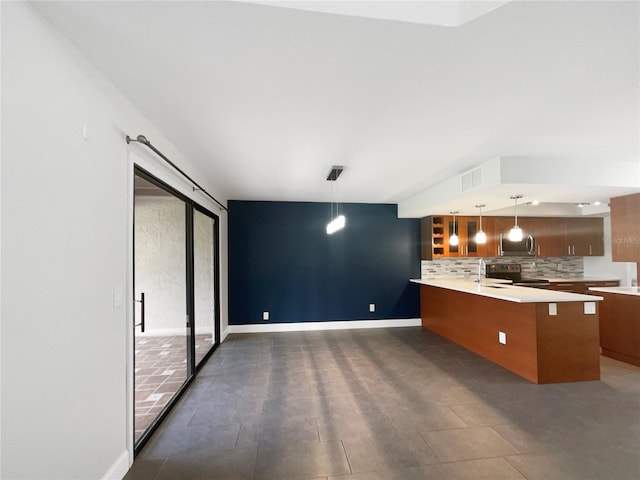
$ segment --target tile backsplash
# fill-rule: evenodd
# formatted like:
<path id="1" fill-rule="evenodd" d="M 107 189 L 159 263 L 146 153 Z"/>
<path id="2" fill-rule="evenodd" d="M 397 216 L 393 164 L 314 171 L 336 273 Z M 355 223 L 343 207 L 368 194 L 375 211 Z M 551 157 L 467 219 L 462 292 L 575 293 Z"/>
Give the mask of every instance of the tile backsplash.
<path id="1" fill-rule="evenodd" d="M 530 278 L 569 278 L 582 276 L 584 272 L 583 257 L 573 256 L 569 257 L 547 257 L 543 258 L 521 257 L 507 257 L 485 258 L 486 263 L 518 263 L 522 265 L 522 276 Z M 461 278 L 470 277 L 474 279 L 477 275 L 479 258 L 465 257 L 467 258 L 448 258 L 421 262 L 421 279 L 428 279 L 440 277 Z"/>

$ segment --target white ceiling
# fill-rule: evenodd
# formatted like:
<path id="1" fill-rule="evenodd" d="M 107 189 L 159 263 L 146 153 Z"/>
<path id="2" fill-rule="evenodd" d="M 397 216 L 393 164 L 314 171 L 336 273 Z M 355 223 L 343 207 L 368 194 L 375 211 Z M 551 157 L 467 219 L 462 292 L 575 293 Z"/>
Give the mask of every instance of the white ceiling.
<path id="1" fill-rule="evenodd" d="M 231 199 L 302 201 L 329 201 L 331 195 L 326 176 L 333 164 L 346 166 L 337 184 L 341 202 L 404 202 L 473 167 L 497 156 L 544 157 L 602 165 L 612 161 L 640 162 L 640 11 L 638 2 L 591 1 L 511 2 L 455 28 L 298 10 L 243 2 L 180 2 L 176 1 L 64 2 L 36 2 L 37 9 L 75 44 L 141 111 Z M 540 201 L 564 201 L 574 185 L 556 200 L 562 188 L 549 186 Z M 472 202 L 489 204 L 481 198 L 465 198 L 462 211 Z M 593 201 L 577 191 L 575 201 Z M 425 204 L 422 215 L 439 206 Z M 603 195 L 621 192 L 611 187 Z M 150 139 L 160 151 L 164 147 Z"/>

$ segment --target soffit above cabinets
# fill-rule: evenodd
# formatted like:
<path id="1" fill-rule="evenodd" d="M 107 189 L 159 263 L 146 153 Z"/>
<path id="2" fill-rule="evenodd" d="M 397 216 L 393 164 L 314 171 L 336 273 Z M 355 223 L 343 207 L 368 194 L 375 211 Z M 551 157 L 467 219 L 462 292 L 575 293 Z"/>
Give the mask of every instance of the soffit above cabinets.
<path id="1" fill-rule="evenodd" d="M 477 215 L 476 205 L 481 203 L 486 205 L 482 211 L 489 215 L 513 215 L 514 209 L 513 195 L 523 195 L 519 202 L 519 214 L 538 216 L 571 216 L 587 214 L 599 214 L 608 212 L 608 199 L 612 197 L 640 191 L 640 162 L 628 162 L 610 161 L 605 164 L 599 162 L 569 161 L 553 158 L 527 157 L 498 157 L 483 163 L 471 170 L 455 176 L 399 202 L 398 212 L 400 217 L 419 217 L 456 210 L 462 215 Z M 540 205 L 531 205 L 534 200 L 540 201 Z M 581 201 L 586 207 L 580 208 Z"/>

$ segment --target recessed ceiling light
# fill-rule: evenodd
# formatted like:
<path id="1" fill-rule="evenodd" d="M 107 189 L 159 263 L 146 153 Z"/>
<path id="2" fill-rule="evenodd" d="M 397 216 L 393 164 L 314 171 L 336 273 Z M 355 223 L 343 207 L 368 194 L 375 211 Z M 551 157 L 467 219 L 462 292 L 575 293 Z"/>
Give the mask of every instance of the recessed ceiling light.
<path id="1" fill-rule="evenodd" d="M 540 202 L 538 200 L 534 200 L 530 203 L 534 206 L 540 205 L 539 204 Z"/>
<path id="2" fill-rule="evenodd" d="M 596 206 L 597 206 L 601 204 L 601 203 L 600 201 L 596 201 L 592 204 Z"/>

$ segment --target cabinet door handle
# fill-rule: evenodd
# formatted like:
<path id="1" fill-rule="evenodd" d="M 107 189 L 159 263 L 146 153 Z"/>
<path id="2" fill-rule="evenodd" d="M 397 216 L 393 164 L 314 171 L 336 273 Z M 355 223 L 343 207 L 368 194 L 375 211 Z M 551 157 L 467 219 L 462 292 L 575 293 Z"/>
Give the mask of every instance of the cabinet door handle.
<path id="1" fill-rule="evenodd" d="M 568 255 L 571 255 L 571 247 L 572 246 L 568 245 Z"/>
<path id="2" fill-rule="evenodd" d="M 592 255 L 592 247 L 593 246 L 589 245 L 589 255 Z"/>
<path id="3" fill-rule="evenodd" d="M 540 247 L 541 246 L 537 245 L 537 255 L 540 256 Z"/>
<path id="4" fill-rule="evenodd" d="M 573 245 L 572 248 L 572 255 L 575 255 L 575 245 Z"/>

